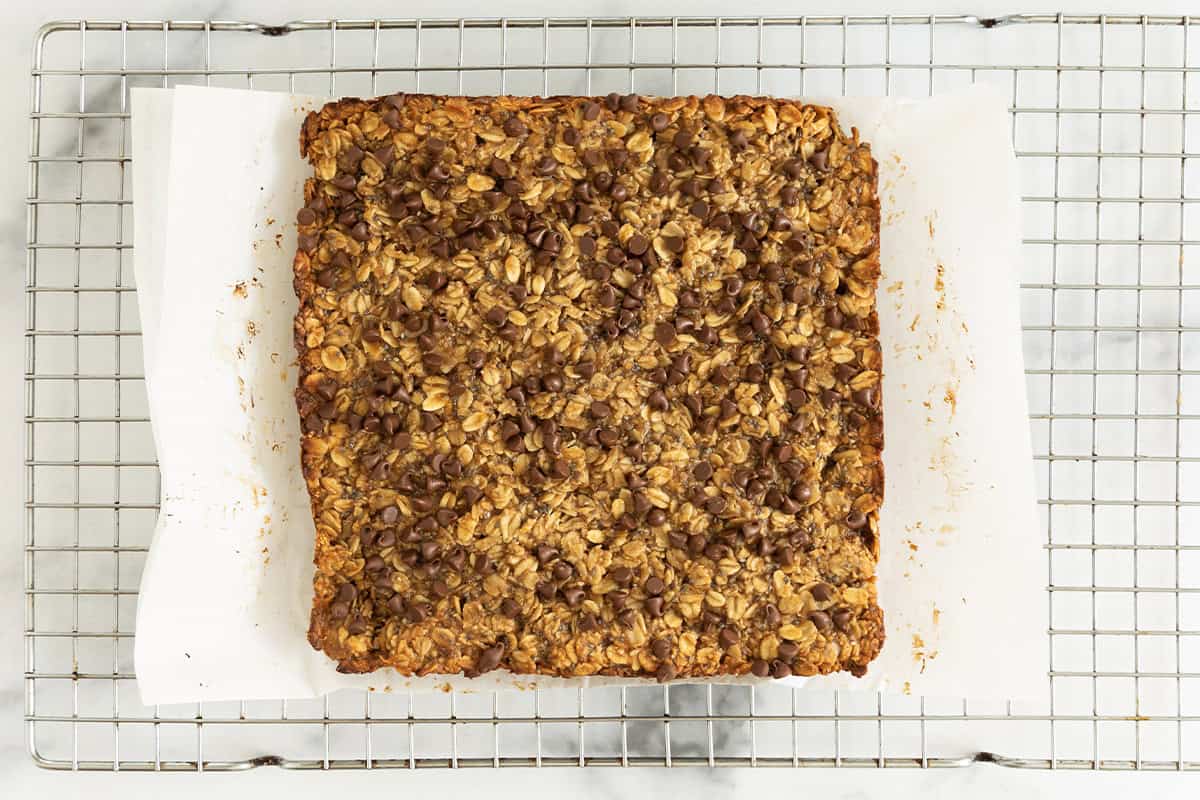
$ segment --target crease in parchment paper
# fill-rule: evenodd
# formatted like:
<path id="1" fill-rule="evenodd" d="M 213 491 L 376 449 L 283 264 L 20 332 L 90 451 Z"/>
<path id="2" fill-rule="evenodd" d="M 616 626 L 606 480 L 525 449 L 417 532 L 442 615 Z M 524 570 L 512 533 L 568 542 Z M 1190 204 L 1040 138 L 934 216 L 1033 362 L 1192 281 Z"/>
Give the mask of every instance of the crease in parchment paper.
<path id="1" fill-rule="evenodd" d="M 386 669 L 366 676 L 343 675 L 305 639 L 311 602 L 313 524 L 299 463 L 299 424 L 293 398 L 297 372 L 292 341 L 294 216 L 309 169 L 297 153 L 298 126 L 320 99 L 242 90 L 181 87 L 171 90 L 135 89 L 132 95 L 136 283 L 143 322 L 145 373 L 163 487 L 160 516 L 142 578 L 134 651 L 139 690 L 145 703 L 310 697 L 346 687 L 394 690 L 475 690 L 645 683 L 619 678 L 558 679 L 493 672 L 476 679 L 439 675 L 411 680 Z M 793 686 L 890 690 L 937 697 L 1039 698 L 1044 694 L 1048 639 L 1017 307 L 1019 222 L 1015 170 L 1004 97 L 980 88 L 920 102 L 873 98 L 829 98 L 845 127 L 855 126 L 880 163 L 882 277 L 878 299 L 884 362 L 885 500 L 881 514 L 879 592 L 888 642 L 863 679 L 837 675 L 790 681 Z"/>

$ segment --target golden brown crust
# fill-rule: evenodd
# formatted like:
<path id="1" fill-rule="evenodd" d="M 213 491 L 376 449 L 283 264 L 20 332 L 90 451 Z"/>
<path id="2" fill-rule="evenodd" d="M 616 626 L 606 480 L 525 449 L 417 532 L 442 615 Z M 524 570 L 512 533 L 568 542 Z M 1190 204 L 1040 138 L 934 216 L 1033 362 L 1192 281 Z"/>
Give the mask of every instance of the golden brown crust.
<path id="1" fill-rule="evenodd" d="M 876 166 L 867 145 L 841 132 L 831 109 L 769 98 L 458 98 L 400 95 L 375 100 L 343 99 L 309 115 L 300 133 L 301 152 L 312 164 L 295 267 L 303 465 L 317 527 L 315 596 L 308 640 L 352 673 L 392 666 L 404 674 L 476 673 L 498 667 L 522 674 L 682 677 L 863 672 L 882 646 L 884 631 L 874 580 L 882 474 L 877 288 L 879 215 Z"/>

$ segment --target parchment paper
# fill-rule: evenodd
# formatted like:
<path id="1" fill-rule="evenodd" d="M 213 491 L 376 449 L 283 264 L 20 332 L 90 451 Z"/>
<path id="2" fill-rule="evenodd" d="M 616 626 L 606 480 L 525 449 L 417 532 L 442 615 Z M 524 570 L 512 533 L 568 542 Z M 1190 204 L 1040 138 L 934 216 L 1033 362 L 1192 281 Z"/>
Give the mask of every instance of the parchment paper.
<path id="1" fill-rule="evenodd" d="M 133 90 L 135 269 L 143 327 L 145 373 L 162 478 L 162 507 L 139 595 L 134 661 L 144 703 L 311 697 L 340 688 L 467 689 L 636 683 L 625 679 L 532 679 L 495 672 L 473 680 L 453 675 L 410 680 L 386 670 L 367 676 L 343 676 L 305 641 L 311 598 L 313 526 L 299 464 L 299 425 L 292 394 L 297 374 L 292 343 L 294 216 L 309 169 L 297 152 L 300 121 L 320 100 L 266 92 L 181 87 Z M 880 599 L 887 623 L 887 643 L 866 677 L 832 676 L 809 679 L 808 686 L 874 688 L 945 697 L 1038 698 L 1044 694 L 1048 636 L 1017 309 L 1019 223 L 1015 169 L 1004 97 L 977 87 L 961 94 L 918 102 L 832 98 L 845 126 L 856 125 L 880 162 L 883 279 L 879 299 L 884 367 L 886 496 L 881 519 Z"/>

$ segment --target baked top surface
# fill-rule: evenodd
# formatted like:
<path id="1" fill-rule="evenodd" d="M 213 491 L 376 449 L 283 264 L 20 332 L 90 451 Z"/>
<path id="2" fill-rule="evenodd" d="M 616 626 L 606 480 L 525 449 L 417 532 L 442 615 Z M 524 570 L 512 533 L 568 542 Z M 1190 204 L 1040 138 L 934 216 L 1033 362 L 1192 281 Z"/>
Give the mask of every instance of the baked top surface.
<path id="1" fill-rule="evenodd" d="M 752 673 L 761 677 L 864 670 L 884 641 L 874 581 L 882 474 L 881 364 L 874 296 L 879 276 L 877 170 L 868 146 L 840 130 L 832 110 L 795 101 L 745 97 L 471 98 L 395 95 L 370 101 L 344 99 L 308 116 L 300 148 L 315 170 L 306 187 L 295 266 L 303 464 L 318 534 L 310 641 L 350 673 L 392 666 L 405 674 L 511 672 L 573 676 L 596 674 L 673 678 Z"/>

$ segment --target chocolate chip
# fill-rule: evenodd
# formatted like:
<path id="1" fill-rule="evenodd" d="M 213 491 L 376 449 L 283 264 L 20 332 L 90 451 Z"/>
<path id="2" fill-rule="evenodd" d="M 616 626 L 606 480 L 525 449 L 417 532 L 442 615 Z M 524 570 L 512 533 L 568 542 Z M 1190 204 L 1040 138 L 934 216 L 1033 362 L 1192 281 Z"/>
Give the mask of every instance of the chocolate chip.
<path id="1" fill-rule="evenodd" d="M 756 659 L 752 662 L 750 670 L 753 675 L 760 678 L 765 678 L 771 675 L 771 667 L 769 663 L 762 659 Z"/>
<path id="2" fill-rule="evenodd" d="M 680 253 L 684 250 L 685 242 L 682 237 L 670 236 L 662 236 L 663 247 L 669 252 L 674 253 Z"/>
<path id="3" fill-rule="evenodd" d="M 867 523 L 867 516 L 861 511 L 856 509 L 852 509 L 845 519 L 846 526 L 853 530 L 858 530 L 864 527 Z"/>
<path id="4" fill-rule="evenodd" d="M 589 407 L 589 412 L 593 418 L 604 419 L 611 415 L 612 411 L 611 407 L 606 403 L 602 401 L 593 401 Z"/>
<path id="5" fill-rule="evenodd" d="M 820 633 L 826 634 L 833 630 L 833 623 L 830 615 L 823 611 L 816 610 L 809 613 L 807 619 L 811 621 Z"/>
<path id="6" fill-rule="evenodd" d="M 586 591 L 579 587 L 569 587 L 562 590 L 563 596 L 569 607 L 576 608 L 582 604 L 586 596 Z"/>
<path id="7" fill-rule="evenodd" d="M 518 617 L 520 613 L 520 606 L 516 601 L 511 598 L 504 598 L 501 602 L 499 608 L 501 614 L 505 617 L 510 619 L 514 619 Z"/>
<path id="8" fill-rule="evenodd" d="M 658 618 L 662 616 L 664 612 L 665 601 L 662 597 L 658 596 L 647 597 L 644 603 L 644 607 L 647 613 L 653 618 Z"/>
<path id="9" fill-rule="evenodd" d="M 671 322 L 658 322 L 654 328 L 654 338 L 662 347 L 669 347 L 676 342 L 676 328 Z"/>
<path id="10" fill-rule="evenodd" d="M 653 115 L 650 120 L 650 124 L 653 131 L 658 132 L 665 130 L 670 125 L 670 119 L 667 114 L 660 112 Z"/>
<path id="11" fill-rule="evenodd" d="M 731 627 L 722 628 L 718 636 L 718 642 L 723 649 L 729 649 L 740 642 L 740 635 L 736 629 Z"/>
<path id="12" fill-rule="evenodd" d="M 832 619 L 835 626 L 840 630 L 846 632 L 850 632 L 853 617 L 849 609 L 842 608 L 840 609 L 835 609 L 832 614 Z"/>
<path id="13" fill-rule="evenodd" d="M 729 137 L 729 141 L 732 146 L 737 149 L 742 149 L 746 147 L 748 143 L 748 138 L 745 129 L 741 128 L 737 128 Z"/>
<path id="14" fill-rule="evenodd" d="M 713 470 L 710 464 L 706 461 L 701 461 L 692 469 L 692 474 L 695 479 L 702 482 L 707 481 L 713 476 Z"/>
<path id="15" fill-rule="evenodd" d="M 482 650 L 476 662 L 475 671 L 480 674 L 489 672 L 497 668 L 504 654 L 505 648 L 504 644 L 500 643 L 488 648 Z"/>
<path id="16" fill-rule="evenodd" d="M 627 112 L 637 112 L 639 105 L 639 96 L 635 94 L 628 94 L 621 97 L 619 103 L 620 110 Z"/>
<path id="17" fill-rule="evenodd" d="M 576 365 L 575 369 L 578 375 L 585 380 L 589 380 L 594 376 L 596 369 L 594 362 L 587 361 L 589 362 L 582 362 Z"/>
<path id="18" fill-rule="evenodd" d="M 467 558 L 466 551 L 459 547 L 453 550 L 447 555 L 445 560 L 448 565 L 456 571 L 460 571 L 464 568 Z"/>
<path id="19" fill-rule="evenodd" d="M 651 643 L 651 653 L 660 661 L 665 659 L 670 655 L 672 648 L 670 640 L 663 638 L 656 638 Z"/>
<path id="20" fill-rule="evenodd" d="M 778 608 L 773 604 L 767 604 L 764 610 L 764 621 L 767 627 L 771 629 L 779 627 L 782 621 L 782 615 Z"/>
<path id="21" fill-rule="evenodd" d="M 630 567 L 624 566 L 620 566 L 613 569 L 609 572 L 609 577 L 620 586 L 627 586 L 631 583 L 634 576 L 634 572 Z"/>
<path id="22" fill-rule="evenodd" d="M 828 166 L 828 150 L 819 150 L 812 153 L 808 160 L 813 167 L 819 171 L 824 171 Z"/>
<path id="23" fill-rule="evenodd" d="M 878 404 L 878 396 L 873 386 L 867 388 L 856 390 L 851 393 L 852 398 L 859 404 L 869 408 L 875 408 Z"/>
<path id="24" fill-rule="evenodd" d="M 669 178 L 665 173 L 657 171 L 652 174 L 648 186 L 652 193 L 656 195 L 664 195 L 669 187 Z"/>
<path id="25" fill-rule="evenodd" d="M 563 131 L 562 137 L 565 144 L 572 147 L 576 146 L 579 142 L 581 137 L 577 129 L 571 126 L 566 126 Z"/>
<path id="26" fill-rule="evenodd" d="M 729 232 L 732 228 L 732 220 L 729 214 L 725 213 L 720 213 L 713 217 L 709 224 L 715 229 L 722 232 Z"/>
<path id="27" fill-rule="evenodd" d="M 520 120 L 517 116 L 513 115 L 508 118 L 503 124 L 503 131 L 507 136 L 515 138 L 525 136 L 528 132 L 528 128 L 525 123 Z"/>
<path id="28" fill-rule="evenodd" d="M 825 582 L 819 582 L 809 589 L 810 593 L 817 602 L 826 602 L 833 598 L 834 594 L 834 588 Z"/>
<path id="29" fill-rule="evenodd" d="M 564 458 L 556 458 L 551 466 L 550 471 L 551 476 L 559 480 L 568 479 L 571 475 L 571 464 Z M 558 447 L 550 447 L 550 451 L 558 450 Z"/>
<path id="30" fill-rule="evenodd" d="M 785 641 L 778 646 L 777 651 L 779 661 L 786 665 L 790 665 L 798 656 L 801 649 L 799 645 L 793 642 Z M 791 674 L 790 668 L 786 675 L 778 675 L 775 677 L 785 677 Z"/>
<path id="31" fill-rule="evenodd" d="M 657 576 L 652 576 L 645 581 L 644 588 L 649 595 L 658 595 L 662 594 L 666 587 L 665 582 Z"/>
<path id="32" fill-rule="evenodd" d="M 616 431 L 608 428 L 602 428 L 597 433 L 597 437 L 600 443 L 601 444 L 607 447 L 611 447 L 617 444 L 619 437 Z"/>
<path id="33" fill-rule="evenodd" d="M 584 118 L 589 121 L 593 121 L 597 119 L 601 112 L 601 107 L 598 103 L 590 102 L 584 106 Z"/>
<path id="34" fill-rule="evenodd" d="M 841 311 L 835 307 L 831 307 L 825 311 L 825 322 L 828 327 L 836 329 L 841 328 L 845 320 L 845 318 Z"/>
<path id="35" fill-rule="evenodd" d="M 654 527 L 660 526 L 666 523 L 667 519 L 666 512 L 658 508 L 654 508 L 649 511 L 646 518 L 648 524 Z"/>

